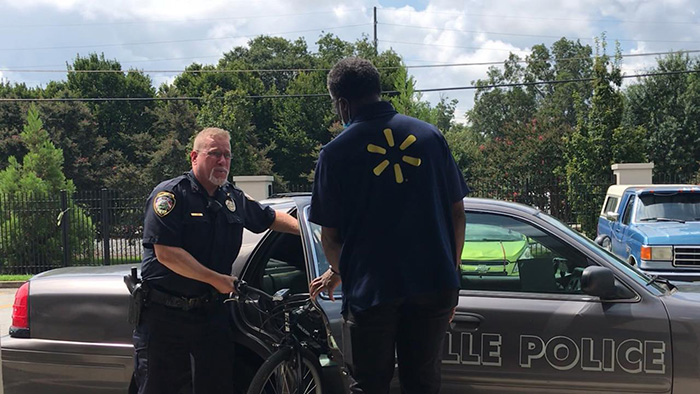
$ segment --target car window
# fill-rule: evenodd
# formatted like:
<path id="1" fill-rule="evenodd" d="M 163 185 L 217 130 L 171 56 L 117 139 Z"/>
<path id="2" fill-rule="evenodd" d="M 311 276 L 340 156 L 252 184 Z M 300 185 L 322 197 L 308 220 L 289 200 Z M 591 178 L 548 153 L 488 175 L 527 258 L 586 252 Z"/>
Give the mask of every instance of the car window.
<path id="1" fill-rule="evenodd" d="M 311 251 L 313 256 L 315 272 L 313 276 L 316 277 L 327 271 L 329 267 L 329 265 L 322 247 L 321 236 L 322 227 L 320 225 L 307 221 L 307 223 L 312 243 L 312 249 Z M 336 298 L 342 294 L 342 282 L 333 293 Z M 306 214 L 308 218 L 309 207 L 307 205 L 306 210 Z"/>
<path id="2" fill-rule="evenodd" d="M 465 239 L 460 268 L 462 289 L 566 294 L 581 294 L 580 277 L 588 262 L 585 256 L 559 239 L 526 222 L 502 215 L 476 212 L 466 212 L 467 222 L 465 229 Z"/>
<path id="3" fill-rule="evenodd" d="M 651 281 L 651 277 L 642 271 L 636 266 L 631 266 L 617 256 L 601 247 L 592 240 L 578 232 L 573 230 L 566 224 L 562 222 L 558 219 L 542 212 L 538 212 L 537 216 L 581 243 L 587 246 L 587 250 L 595 254 L 617 268 L 625 273 L 625 277 L 633 280 L 639 284 L 643 284 L 657 295 L 663 294 L 667 291 L 665 286 Z"/>
<path id="4" fill-rule="evenodd" d="M 630 223 L 635 199 L 635 196 L 631 195 L 628 200 L 625 208 L 621 222 L 623 224 L 628 224 Z"/>
<path id="5" fill-rule="evenodd" d="M 261 271 L 260 283 L 259 284 L 260 288 L 270 294 L 272 294 L 281 289 L 290 289 L 292 293 L 301 293 L 308 292 L 308 286 L 301 238 L 297 235 L 283 233 L 275 234 L 275 239 L 270 241 L 271 243 L 267 250 L 267 254 L 262 263 L 264 267 Z"/>
<path id="6" fill-rule="evenodd" d="M 696 193 L 651 193 L 639 195 L 640 203 L 638 206 L 638 212 L 636 218 L 637 221 L 649 221 L 669 219 L 673 220 L 692 221 L 700 220 L 700 194 Z"/>
<path id="7" fill-rule="evenodd" d="M 618 197 L 608 196 L 607 200 L 604 206 L 603 213 L 611 212 L 615 212 L 617 211 Z"/>

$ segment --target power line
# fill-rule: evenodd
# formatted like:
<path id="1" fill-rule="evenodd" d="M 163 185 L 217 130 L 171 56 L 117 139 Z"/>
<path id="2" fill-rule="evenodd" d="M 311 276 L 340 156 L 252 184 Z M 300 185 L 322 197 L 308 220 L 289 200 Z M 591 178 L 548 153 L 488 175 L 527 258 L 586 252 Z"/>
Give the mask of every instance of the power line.
<path id="1" fill-rule="evenodd" d="M 142 73 L 190 73 L 194 74 L 215 73 L 227 74 L 232 73 L 256 73 L 279 72 L 325 72 L 330 70 L 330 68 L 300 68 L 278 69 L 209 69 L 187 70 L 171 70 L 167 69 L 159 70 L 62 70 L 55 69 L 47 70 L 23 69 L 11 69 L 0 69 L 0 72 L 51 73 L 84 73 L 88 74 L 95 73 L 126 73 L 132 71 L 136 71 Z M 487 62 L 473 62 L 434 64 L 420 65 L 406 65 L 405 68 L 409 69 L 432 68 L 473 66 L 498 65 L 502 65 L 505 61 L 491 61 Z M 631 57 L 660 56 L 663 55 L 700 53 L 700 49 L 686 50 L 629 54 L 619 56 L 624 58 Z M 590 57 L 576 57 L 546 60 L 555 63 L 568 61 L 591 60 L 595 59 L 595 55 Z M 394 66 L 390 67 L 377 67 L 381 70 L 389 70 L 401 68 L 399 66 Z M 521 59 L 517 63 L 526 63 L 527 59 Z"/>
<path id="2" fill-rule="evenodd" d="M 34 24 L 8 25 L 0 26 L 0 29 L 29 28 L 50 27 L 72 27 L 95 26 L 120 25 L 148 24 L 153 23 L 176 23 L 211 22 L 233 20 L 241 20 L 285 17 L 335 13 L 335 10 L 329 10 L 325 11 L 318 11 L 302 13 L 274 14 L 243 16 L 197 19 L 176 19 L 154 20 L 143 20 L 116 22 L 110 22 L 102 23 L 98 22 L 92 23 L 79 23 L 57 24 Z M 365 12 L 361 9 L 350 9 L 343 12 Z"/>
<path id="3" fill-rule="evenodd" d="M 207 55 L 205 56 L 190 56 L 186 57 L 166 58 L 160 58 L 144 60 L 145 59 L 135 60 L 129 60 L 119 61 L 120 64 L 137 63 L 144 63 L 165 61 L 180 60 L 202 59 L 207 58 L 219 58 L 223 55 Z M 23 66 L 7 66 L 7 69 L 0 69 L 0 71 L 8 71 L 14 69 L 21 69 L 24 67 L 32 69 L 36 68 L 47 67 L 60 67 L 65 66 L 65 62 L 64 64 L 41 65 Z"/>
<path id="4" fill-rule="evenodd" d="M 106 98 L 0 98 L 0 102 L 100 102 L 113 101 L 117 102 L 140 101 L 200 101 L 205 99 L 205 97 L 110 97 Z M 475 85 L 448 87 L 419 89 L 414 89 L 414 92 L 424 93 L 429 92 L 471 90 L 513 87 L 564 84 L 569 83 L 591 82 L 595 78 L 576 78 L 578 79 L 555 80 L 486 85 Z M 328 98 L 328 93 L 315 93 L 310 94 L 288 94 L 266 95 L 247 95 L 234 97 L 237 99 L 269 99 L 292 98 L 313 98 L 324 97 Z M 681 71 L 674 71 L 647 73 L 620 76 L 622 79 L 651 77 L 658 76 L 692 74 L 700 74 L 700 70 L 685 70 Z M 394 94 L 399 93 L 398 91 L 383 91 L 382 94 Z M 214 99 L 225 99 L 225 97 L 211 97 Z"/>
<path id="5" fill-rule="evenodd" d="M 518 16 L 510 15 L 479 14 L 464 12 L 451 12 L 429 11 L 422 11 L 399 9 L 389 9 L 379 8 L 379 10 L 383 12 L 406 13 L 414 13 L 422 15 L 430 15 L 437 14 L 457 16 L 468 16 L 505 19 L 522 19 L 535 20 L 558 21 L 575 21 L 588 22 L 621 23 L 652 24 L 666 24 L 689 25 L 699 25 L 700 23 L 694 22 L 662 21 L 647 21 L 635 20 L 613 19 L 600 19 L 578 18 L 543 17 Z"/>
<path id="6" fill-rule="evenodd" d="M 384 43 L 390 43 L 408 45 L 426 46 L 435 47 L 455 48 L 462 49 L 480 50 L 499 51 L 505 52 L 507 51 L 511 51 L 511 49 L 499 48 L 489 48 L 469 46 L 455 46 L 449 45 L 435 44 L 417 43 L 400 41 L 384 40 L 378 40 L 379 42 Z"/>
<path id="7" fill-rule="evenodd" d="M 172 40 L 162 41 L 140 42 L 112 44 L 102 44 L 86 45 L 72 46 L 50 47 L 18 48 L 0 48 L 0 51 L 19 51 L 42 50 L 71 49 L 102 47 L 112 47 L 131 46 L 144 45 L 163 44 L 208 41 L 247 38 L 258 36 L 255 34 L 252 35 L 248 35 L 228 37 L 205 38 L 195 39 Z M 363 23 L 365 24 L 348 25 L 310 29 L 273 33 L 265 33 L 270 36 L 301 33 L 358 27 L 367 26 L 371 23 Z"/>
<path id="8" fill-rule="evenodd" d="M 468 30 L 446 28 L 409 25 L 386 23 L 381 23 L 379 24 L 390 26 L 410 28 L 421 29 L 447 31 L 452 31 L 464 33 L 486 34 L 522 37 L 529 37 L 548 38 L 559 39 L 563 36 L 542 35 L 530 34 L 514 33 L 492 32 L 488 31 Z M 665 43 L 696 43 L 700 41 L 690 41 L 668 40 L 633 39 L 611 39 L 614 40 L 624 42 L 642 42 Z M 594 40 L 594 38 L 586 37 L 569 37 L 570 39 L 587 40 Z"/>

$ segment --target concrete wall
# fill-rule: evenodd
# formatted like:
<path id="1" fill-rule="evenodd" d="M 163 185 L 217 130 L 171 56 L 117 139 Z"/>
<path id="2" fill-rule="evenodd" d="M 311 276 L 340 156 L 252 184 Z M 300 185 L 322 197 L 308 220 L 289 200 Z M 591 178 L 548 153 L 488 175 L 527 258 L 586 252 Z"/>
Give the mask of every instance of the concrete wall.
<path id="1" fill-rule="evenodd" d="M 234 184 L 255 200 L 261 200 L 269 197 L 272 193 L 272 184 L 274 179 L 273 176 L 266 176 L 233 176 L 232 181 Z"/>
<path id="2" fill-rule="evenodd" d="M 647 185 L 652 184 L 652 171 L 654 167 L 654 163 L 618 163 L 611 166 L 616 178 L 616 184 L 621 185 Z"/>

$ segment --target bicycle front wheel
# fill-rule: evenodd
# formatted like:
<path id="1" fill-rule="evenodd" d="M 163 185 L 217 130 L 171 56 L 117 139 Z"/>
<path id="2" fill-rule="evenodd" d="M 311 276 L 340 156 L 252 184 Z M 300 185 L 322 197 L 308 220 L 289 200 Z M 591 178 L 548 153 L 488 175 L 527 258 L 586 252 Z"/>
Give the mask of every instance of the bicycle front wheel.
<path id="1" fill-rule="evenodd" d="M 298 358 L 294 349 L 290 347 L 284 347 L 272 354 L 261 366 L 253 378 L 248 390 L 248 394 L 322 394 L 321 374 L 320 365 L 316 357 L 309 351 L 302 349 Z"/>

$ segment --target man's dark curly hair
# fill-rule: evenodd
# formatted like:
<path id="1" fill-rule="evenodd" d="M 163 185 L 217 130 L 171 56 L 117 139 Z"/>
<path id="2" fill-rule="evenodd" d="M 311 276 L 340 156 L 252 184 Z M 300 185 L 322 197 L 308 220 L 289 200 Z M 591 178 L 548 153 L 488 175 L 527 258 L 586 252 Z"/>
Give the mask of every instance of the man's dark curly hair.
<path id="1" fill-rule="evenodd" d="M 330 71 L 327 78 L 327 84 L 330 94 L 336 99 L 342 97 L 350 100 L 377 95 L 381 93 L 380 77 L 378 71 L 371 62 L 365 59 L 356 57 L 350 57 L 339 61 Z"/>

